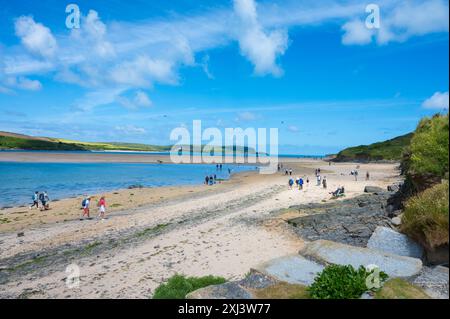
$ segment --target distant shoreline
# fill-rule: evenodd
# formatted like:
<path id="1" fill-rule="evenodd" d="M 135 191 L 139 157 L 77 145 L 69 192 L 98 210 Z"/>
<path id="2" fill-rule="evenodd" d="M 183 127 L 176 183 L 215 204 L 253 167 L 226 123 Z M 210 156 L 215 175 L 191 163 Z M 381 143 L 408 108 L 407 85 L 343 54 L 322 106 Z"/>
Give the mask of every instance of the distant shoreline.
<path id="1" fill-rule="evenodd" d="M 169 153 L 159 152 L 135 152 L 129 151 L 125 152 L 121 151 L 34 151 L 22 151 L 24 150 L 14 151 L 10 150 L 4 151 L 0 150 L 0 162 L 13 162 L 36 163 L 147 163 L 170 164 L 174 164 L 171 160 Z M 324 158 L 323 156 L 295 155 L 278 155 L 278 161 L 282 163 L 287 162 L 296 162 L 314 159 L 320 160 Z M 213 156 L 214 163 L 226 163 L 227 156 Z M 202 163 L 200 155 L 194 155 L 192 163 Z M 192 155 L 183 155 L 186 163 Z M 261 164 L 249 161 L 241 164 Z M 248 159 L 255 159 L 255 156 L 249 156 Z M 236 155 L 236 157 L 245 157 L 242 155 Z"/>

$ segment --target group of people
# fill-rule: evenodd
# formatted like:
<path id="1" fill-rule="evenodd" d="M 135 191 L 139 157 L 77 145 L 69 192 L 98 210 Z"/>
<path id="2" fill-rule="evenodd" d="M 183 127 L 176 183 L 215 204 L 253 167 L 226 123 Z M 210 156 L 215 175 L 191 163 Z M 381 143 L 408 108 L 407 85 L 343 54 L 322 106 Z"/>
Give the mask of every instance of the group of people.
<path id="1" fill-rule="evenodd" d="M 212 185 L 216 184 L 217 176 L 218 175 L 215 174 L 211 175 L 207 175 L 205 178 L 205 185 Z"/>
<path id="2" fill-rule="evenodd" d="M 90 206 L 92 198 L 93 197 L 87 196 L 82 200 L 82 205 L 83 213 L 80 219 L 83 219 L 86 215 L 89 220 L 90 216 Z M 99 211 L 98 218 L 100 218 L 104 221 L 106 210 L 106 201 L 105 196 L 101 196 L 98 202 L 97 201 L 97 206 Z"/>
<path id="3" fill-rule="evenodd" d="M 327 179 L 324 175 L 322 179 L 321 173 L 321 169 L 319 168 L 318 167 L 315 171 L 315 173 L 317 184 L 315 185 L 320 186 L 322 185 L 324 189 L 326 189 L 328 185 L 327 184 Z"/>
<path id="4" fill-rule="evenodd" d="M 35 207 L 38 209 L 40 208 L 41 211 L 50 209 L 49 205 L 50 199 L 46 191 L 42 192 L 37 191 L 33 194 L 32 199 L 33 203 L 29 208 L 31 209 Z M 41 205 L 38 204 L 41 203 Z"/>
<path id="5" fill-rule="evenodd" d="M 215 174 L 211 174 L 204 177 L 204 184 L 207 185 L 212 185 L 216 184 L 217 180 L 217 175 Z M 223 165 L 221 164 L 216 164 L 216 170 L 217 172 L 221 172 L 223 168 Z M 231 175 L 232 170 L 230 169 L 232 168 L 228 168 L 228 175 Z"/>
<path id="6" fill-rule="evenodd" d="M 290 178 L 288 183 L 291 190 L 293 188 L 294 182 L 296 186 L 299 190 L 302 190 L 304 186 L 305 182 L 305 179 L 302 177 L 297 177 L 295 180 L 295 182 L 293 178 Z M 306 177 L 306 184 L 309 185 L 309 179 L 310 178 Z"/>

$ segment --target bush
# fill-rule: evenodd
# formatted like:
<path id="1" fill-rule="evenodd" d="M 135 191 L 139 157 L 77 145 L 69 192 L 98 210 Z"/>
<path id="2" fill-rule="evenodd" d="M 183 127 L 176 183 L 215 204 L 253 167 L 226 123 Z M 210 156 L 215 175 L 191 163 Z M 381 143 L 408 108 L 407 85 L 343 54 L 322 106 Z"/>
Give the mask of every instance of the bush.
<path id="1" fill-rule="evenodd" d="M 436 115 L 431 118 L 425 118 L 421 120 L 417 127 L 411 140 L 411 143 L 407 150 L 402 163 L 402 168 L 404 168 L 406 174 L 414 183 L 417 189 L 422 190 L 429 186 L 425 184 L 429 181 L 438 182 L 448 174 L 449 168 L 449 162 L 448 158 L 449 152 L 449 119 L 448 115 Z"/>
<path id="2" fill-rule="evenodd" d="M 426 246 L 432 248 L 449 243 L 449 185 L 447 180 L 446 182 L 434 186 L 411 198 L 406 202 L 402 222 L 401 230 L 410 236 L 419 241 Z"/>
<path id="3" fill-rule="evenodd" d="M 153 299 L 184 299 L 188 293 L 207 286 L 221 284 L 226 282 L 225 278 L 219 277 L 210 276 L 198 277 L 186 277 L 182 275 L 177 274 L 168 279 L 166 284 L 161 284 L 155 291 Z"/>
<path id="4" fill-rule="evenodd" d="M 351 299 L 360 298 L 363 293 L 369 291 L 366 282 L 367 277 L 373 272 L 371 271 L 367 271 L 364 266 L 360 266 L 358 270 L 356 270 L 350 265 L 329 265 L 322 272 L 318 274 L 313 283 L 308 290 L 311 298 L 316 299 Z M 384 272 L 380 272 L 380 281 L 384 281 L 388 278 Z"/>

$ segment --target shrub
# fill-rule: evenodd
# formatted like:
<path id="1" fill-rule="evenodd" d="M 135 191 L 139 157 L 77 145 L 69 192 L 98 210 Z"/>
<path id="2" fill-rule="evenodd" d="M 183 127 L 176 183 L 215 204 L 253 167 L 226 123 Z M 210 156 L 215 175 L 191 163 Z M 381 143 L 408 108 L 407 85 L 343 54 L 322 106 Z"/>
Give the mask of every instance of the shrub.
<path id="1" fill-rule="evenodd" d="M 184 299 L 187 294 L 198 289 L 212 285 L 221 284 L 226 282 L 225 278 L 212 276 L 196 277 L 186 277 L 182 275 L 177 274 L 168 279 L 167 283 L 161 285 L 156 289 L 154 294 L 153 299 Z"/>
<path id="2" fill-rule="evenodd" d="M 449 185 L 447 180 L 446 182 L 434 186 L 411 198 L 406 202 L 402 222 L 401 230 L 410 236 L 419 241 L 426 246 L 433 248 L 443 244 L 448 244 L 449 240 Z"/>
<path id="3" fill-rule="evenodd" d="M 411 141 L 411 170 L 419 174 L 424 173 L 428 173 L 443 177 L 448 170 L 449 160 L 448 161 L 449 129 L 449 119 L 448 114 L 445 116 L 435 115 L 430 119 L 426 118 L 421 121 Z"/>
<path id="4" fill-rule="evenodd" d="M 449 119 L 448 115 L 436 115 L 431 118 L 423 118 L 418 125 L 411 140 L 409 147 L 405 151 L 401 166 L 403 171 L 406 175 L 407 179 L 411 182 L 415 191 L 421 191 L 437 183 L 448 174 L 449 168 L 449 162 L 448 158 L 449 152 Z"/>
<path id="5" fill-rule="evenodd" d="M 350 265 L 331 265 L 326 267 L 323 271 L 316 276 L 313 283 L 308 290 L 311 298 L 316 299 L 351 299 L 360 298 L 363 293 L 368 291 L 369 289 L 366 284 L 366 279 L 373 271 L 367 271 L 365 267 L 361 266 L 356 270 Z M 380 272 L 380 281 L 386 280 L 387 276 L 384 272 Z"/>

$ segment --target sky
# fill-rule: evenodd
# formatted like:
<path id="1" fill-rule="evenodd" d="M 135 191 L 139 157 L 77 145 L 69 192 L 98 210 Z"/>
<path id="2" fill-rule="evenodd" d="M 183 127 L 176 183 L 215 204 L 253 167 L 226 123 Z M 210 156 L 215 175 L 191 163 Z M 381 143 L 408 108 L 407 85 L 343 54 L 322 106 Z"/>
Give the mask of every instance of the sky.
<path id="1" fill-rule="evenodd" d="M 279 128 L 279 153 L 319 155 L 334 153 L 345 147 L 381 141 L 413 131 L 421 117 L 448 111 L 449 27 L 448 0 L 375 1 L 237 0 L 148 0 L 8 1 L 0 1 L 0 130 L 35 135 L 90 141 L 113 141 L 171 145 L 170 132 L 177 127 L 192 128 L 192 120 L 201 120 L 203 128 L 216 127 L 223 131 L 226 127 Z M 79 26 L 74 11 L 65 12 L 68 4 L 76 4 L 80 11 Z M 365 12 L 368 4 L 375 5 L 379 12 Z"/>

